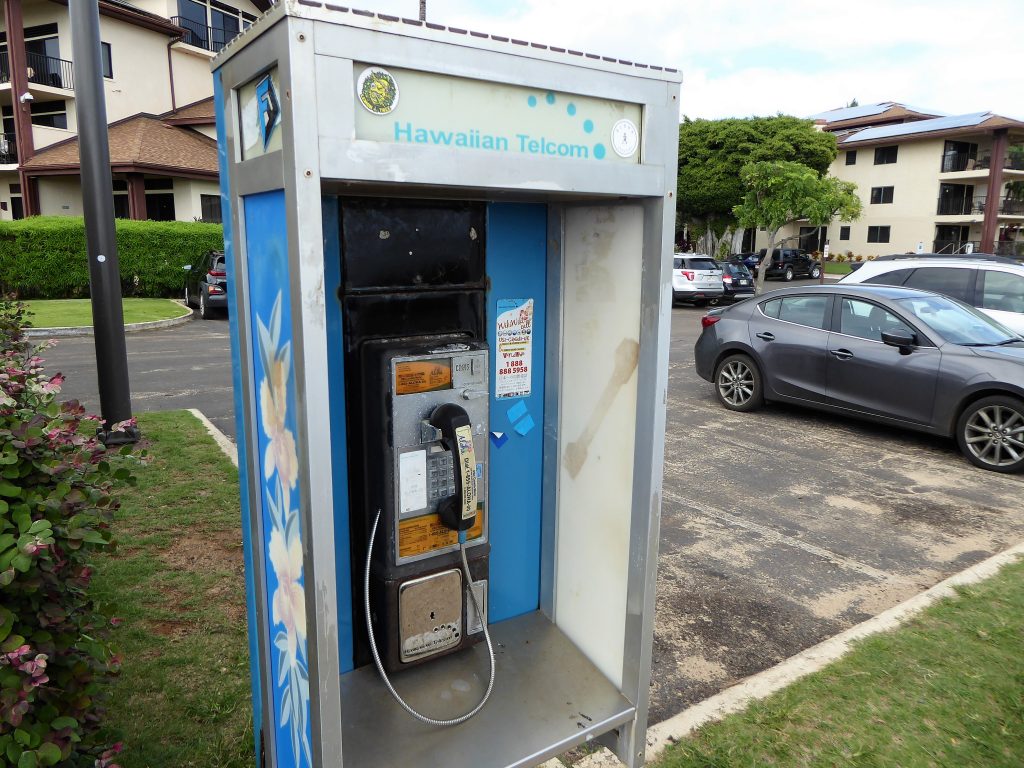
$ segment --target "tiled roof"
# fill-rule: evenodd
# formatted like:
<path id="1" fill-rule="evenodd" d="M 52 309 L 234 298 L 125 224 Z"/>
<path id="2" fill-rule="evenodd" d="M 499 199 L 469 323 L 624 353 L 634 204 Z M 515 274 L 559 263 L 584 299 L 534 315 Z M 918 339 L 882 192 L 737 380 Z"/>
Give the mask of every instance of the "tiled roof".
<path id="1" fill-rule="evenodd" d="M 207 98 L 181 107 L 176 110 L 167 113 L 161 117 L 169 122 L 182 121 L 207 121 L 212 124 L 215 122 L 215 110 L 213 96 Z"/>
<path id="2" fill-rule="evenodd" d="M 110 125 L 108 130 L 111 166 L 129 166 L 214 175 L 218 172 L 217 146 L 215 141 L 193 130 L 165 124 L 157 117 L 142 114 Z M 77 167 L 80 161 L 78 137 L 43 149 L 23 166 L 27 171 Z"/>

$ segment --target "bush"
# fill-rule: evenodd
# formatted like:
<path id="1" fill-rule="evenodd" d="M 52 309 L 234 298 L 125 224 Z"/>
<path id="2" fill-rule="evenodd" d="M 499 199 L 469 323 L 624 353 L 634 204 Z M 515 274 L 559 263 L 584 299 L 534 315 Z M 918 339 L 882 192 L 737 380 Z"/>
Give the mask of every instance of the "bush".
<path id="1" fill-rule="evenodd" d="M 0 302 L 0 766 L 110 766 L 119 746 L 109 749 L 96 741 L 107 682 L 121 664 L 107 639 L 112 620 L 100 612 L 88 593 L 91 574 L 90 555 L 113 547 L 109 525 L 119 503 L 110 495 L 115 481 L 134 481 L 127 466 L 113 467 L 102 445 L 86 432 L 92 421 L 77 402 L 56 403 L 62 377 L 44 375 L 38 347 L 31 347 L 22 334 L 23 306 Z"/>
<path id="2" fill-rule="evenodd" d="M 0 222 L 0 292 L 23 298 L 63 298 L 86 297 L 90 294 L 84 223 L 81 217 L 32 217 L 18 221 Z M 223 230 L 221 225 L 189 222 L 171 222 L 116 220 L 116 232 L 123 295 L 142 297 L 180 296 L 184 284 L 183 266 L 192 263 L 206 251 L 223 249 Z"/>

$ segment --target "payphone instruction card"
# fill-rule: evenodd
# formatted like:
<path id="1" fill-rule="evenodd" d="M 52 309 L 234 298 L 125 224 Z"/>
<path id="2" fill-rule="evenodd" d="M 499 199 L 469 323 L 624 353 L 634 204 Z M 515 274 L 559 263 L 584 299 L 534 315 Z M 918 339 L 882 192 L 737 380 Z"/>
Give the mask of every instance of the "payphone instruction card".
<path id="1" fill-rule="evenodd" d="M 531 382 L 534 300 L 530 299 L 501 299 L 497 300 L 495 399 L 525 397 L 531 395 Z"/>

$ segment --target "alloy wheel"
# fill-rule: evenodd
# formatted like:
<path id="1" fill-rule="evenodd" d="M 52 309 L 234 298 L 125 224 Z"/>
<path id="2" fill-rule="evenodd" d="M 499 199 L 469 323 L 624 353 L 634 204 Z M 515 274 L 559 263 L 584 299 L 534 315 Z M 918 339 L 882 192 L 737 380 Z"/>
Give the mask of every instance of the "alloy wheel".
<path id="1" fill-rule="evenodd" d="M 994 467 L 1004 467 L 1016 464 L 1024 457 L 1024 415 L 1015 409 L 1004 405 L 993 404 L 979 409 L 971 416 L 964 426 L 964 442 L 972 455 L 986 465 Z"/>
<path id="2" fill-rule="evenodd" d="M 754 374 L 748 365 L 740 360 L 732 360 L 721 368 L 718 378 L 718 387 L 721 397 L 733 406 L 742 406 L 749 402 L 754 394 Z"/>

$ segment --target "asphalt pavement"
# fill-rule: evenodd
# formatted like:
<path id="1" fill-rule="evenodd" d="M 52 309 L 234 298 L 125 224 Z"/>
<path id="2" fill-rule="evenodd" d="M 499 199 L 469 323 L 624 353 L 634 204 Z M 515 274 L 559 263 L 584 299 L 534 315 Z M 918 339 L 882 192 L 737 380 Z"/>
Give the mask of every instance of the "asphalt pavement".
<path id="1" fill-rule="evenodd" d="M 665 466 L 650 723 L 657 723 L 723 689 L 900 602 L 948 576 L 1024 540 L 1024 510 L 1020 503 L 1021 478 L 982 471 L 963 460 L 950 441 L 776 405 L 748 415 L 728 412 L 715 401 L 712 386 L 697 377 L 693 365 L 693 345 L 700 331 L 701 308 L 673 308 Z M 127 335 L 134 412 L 198 407 L 228 436 L 235 437 L 227 321 L 198 319 L 176 328 Z M 65 394 L 98 411 L 92 338 L 64 339 L 48 353 L 48 368 L 66 373 Z"/>
<path id="2" fill-rule="evenodd" d="M 125 334 L 126 340 L 133 413 L 191 408 L 198 408 L 221 430 L 234 439 L 235 429 L 230 354 L 229 324 L 225 316 L 207 320 L 196 319 L 178 327 Z M 64 372 L 66 379 L 62 393 L 66 399 L 79 399 L 91 413 L 100 413 L 93 336 L 60 338 L 55 347 L 45 351 L 47 370 Z"/>

